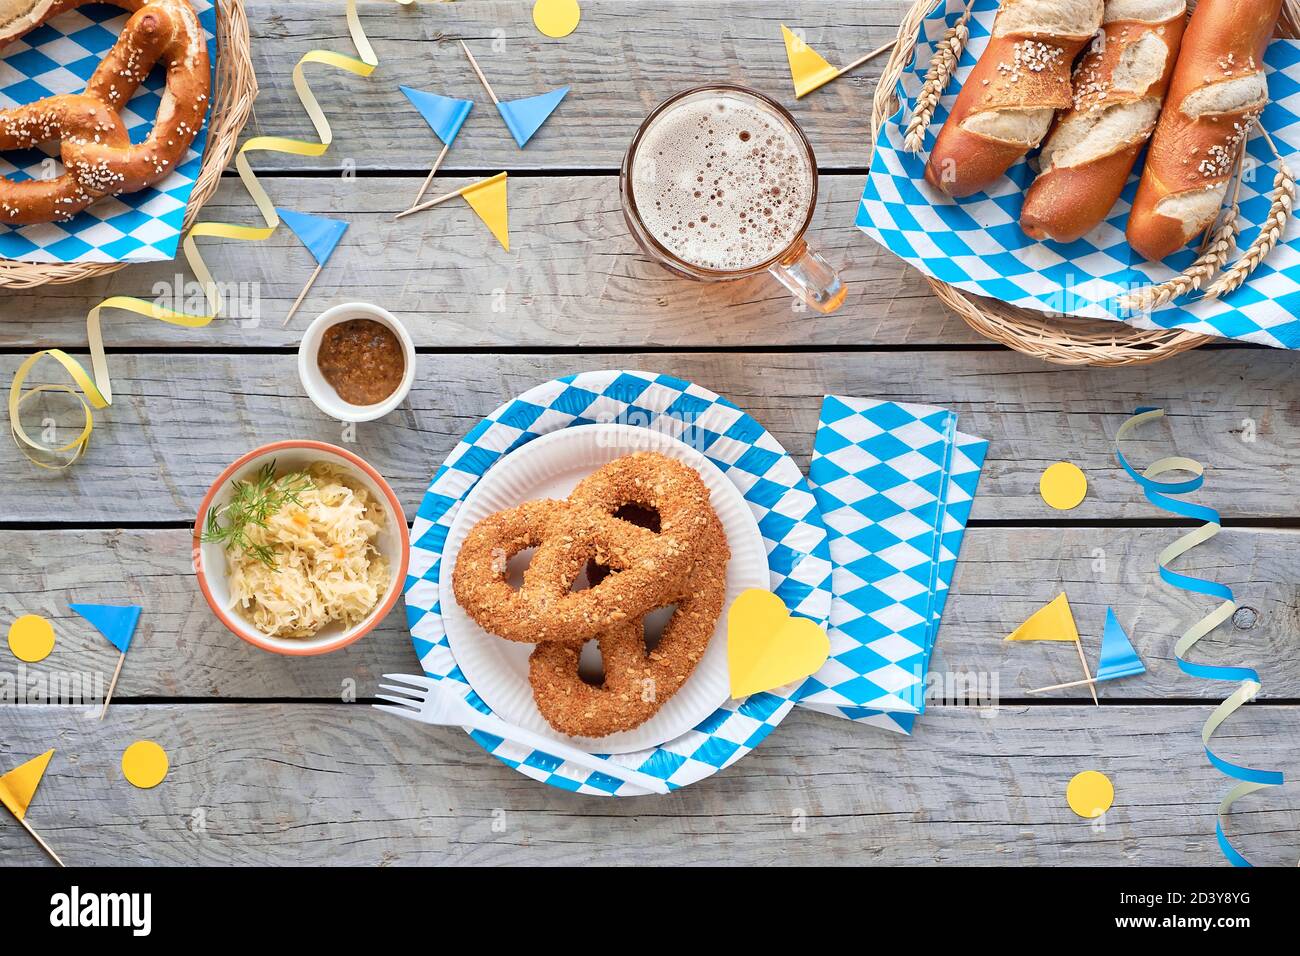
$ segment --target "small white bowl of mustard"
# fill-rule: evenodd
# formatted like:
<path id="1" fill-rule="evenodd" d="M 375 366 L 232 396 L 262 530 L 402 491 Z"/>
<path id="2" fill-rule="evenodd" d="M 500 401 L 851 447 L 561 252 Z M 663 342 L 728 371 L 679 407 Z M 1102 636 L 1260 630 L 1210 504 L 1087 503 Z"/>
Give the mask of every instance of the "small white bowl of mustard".
<path id="1" fill-rule="evenodd" d="M 308 326 L 299 348 L 298 369 L 305 390 L 315 405 L 331 417 L 348 422 L 363 422 L 375 420 L 389 413 L 407 397 L 414 379 L 416 354 L 412 340 L 401 322 L 385 309 L 366 303 L 356 302 L 338 305 L 325 311 Z"/>

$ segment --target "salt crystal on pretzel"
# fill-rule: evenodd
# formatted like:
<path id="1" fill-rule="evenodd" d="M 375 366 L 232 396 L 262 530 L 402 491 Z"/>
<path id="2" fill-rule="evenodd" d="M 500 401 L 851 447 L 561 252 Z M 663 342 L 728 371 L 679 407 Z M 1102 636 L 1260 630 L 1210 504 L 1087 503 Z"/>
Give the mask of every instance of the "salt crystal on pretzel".
<path id="1" fill-rule="evenodd" d="M 726 594 L 726 570 L 730 552 L 722 525 L 715 515 L 698 539 L 696 564 L 679 592 L 664 603 L 677 604 L 654 650 L 647 649 L 644 617 L 613 626 L 597 638 L 605 675 L 599 685 L 588 684 L 579 673 L 581 646 L 552 641 L 538 645 L 529 658 L 529 679 L 539 711 L 554 729 L 567 735 L 594 738 L 634 729 L 649 720 L 680 690 L 702 659 L 724 607 Z"/>
<path id="2" fill-rule="evenodd" d="M 62 94 L 0 112 L 0 150 L 23 149 L 58 138 L 65 173 L 50 180 L 13 181 L 0 176 L 0 222 L 17 225 L 68 220 L 101 197 L 136 191 L 155 184 L 173 170 L 195 138 L 206 114 L 211 80 L 205 33 L 189 0 L 104 0 L 132 13 L 119 37 L 91 77 L 84 94 Z M 56 16 L 92 0 L 0 0 L 0 49 Z M 166 84 L 150 135 L 140 144 L 131 144 L 117 109 L 126 104 L 157 62 L 166 68 Z"/>
<path id="3" fill-rule="evenodd" d="M 453 574 L 453 589 L 458 602 L 484 629 L 507 639 L 527 643 L 548 641 L 583 642 L 614 624 L 642 616 L 680 588 L 695 563 L 699 538 L 713 517 L 708 488 L 693 469 L 659 454 L 643 453 L 620 459 L 596 471 L 591 494 L 582 502 L 535 501 L 490 516 L 472 528 L 462 545 Z M 662 526 L 657 534 L 612 517 L 618 505 L 631 503 L 656 511 Z M 619 572 L 595 586 L 575 593 L 570 587 L 588 560 L 592 559 Z M 506 581 L 504 561 L 529 547 L 537 548 L 518 591 Z"/>
<path id="4" fill-rule="evenodd" d="M 695 470 L 663 455 L 642 452 L 609 462 L 581 481 L 566 501 L 534 501 L 489 516 L 472 528 L 459 553 L 453 573 L 453 589 L 458 602 L 483 628 L 508 639 L 538 645 L 530 657 L 529 677 L 540 712 L 557 731 L 576 736 L 599 737 L 636 727 L 651 718 L 686 682 L 705 653 L 723 609 L 730 552 L 723 527 L 710 503 L 710 491 Z M 606 670 L 600 686 L 585 683 L 577 668 L 583 642 L 597 638 Z M 643 630 L 646 613 L 674 605 L 675 610 L 657 647 L 648 651 Z M 518 592 L 507 583 L 508 559 L 528 547 L 538 547 Z M 604 574 L 590 575 L 591 587 L 574 593 L 571 585 L 589 559 L 602 567 Z M 652 513 L 657 520 L 624 518 L 629 507 Z"/>

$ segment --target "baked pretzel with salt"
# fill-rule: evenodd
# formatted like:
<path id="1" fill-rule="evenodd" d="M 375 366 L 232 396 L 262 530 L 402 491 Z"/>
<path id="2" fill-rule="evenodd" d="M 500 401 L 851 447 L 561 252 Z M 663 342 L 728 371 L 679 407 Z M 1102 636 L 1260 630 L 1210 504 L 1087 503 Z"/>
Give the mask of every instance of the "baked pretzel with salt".
<path id="1" fill-rule="evenodd" d="M 637 727 L 652 718 L 692 675 L 707 650 L 726 601 L 726 575 L 730 552 L 724 528 L 714 513 L 695 536 L 696 564 L 682 586 L 661 598 L 662 606 L 674 608 L 657 644 L 649 647 L 644 616 L 616 623 L 597 637 L 603 673 L 600 683 L 589 683 L 579 670 L 582 646 L 558 641 L 539 643 L 529 657 L 529 679 L 538 710 L 554 729 L 569 736 L 598 738 Z M 593 506 L 656 533 L 661 530 L 658 516 L 639 508 L 628 514 L 628 496 L 607 479 L 622 463 L 615 461 L 583 480 L 569 498 L 575 503 Z M 592 586 L 599 586 L 609 570 L 587 567 Z"/>
<path id="2" fill-rule="evenodd" d="M 173 170 L 201 129 L 208 105 L 211 78 L 205 34 L 189 0 L 105 0 L 132 13 L 118 39 L 93 74 L 83 94 L 61 94 L 0 112 L 0 150 L 27 149 L 58 140 L 64 172 L 55 178 L 16 181 L 0 176 L 0 222 L 16 225 L 66 221 L 102 197 L 138 191 L 159 182 Z M 56 16 L 92 0 L 0 0 L 0 50 Z M 131 144 L 120 113 L 156 64 L 165 66 L 166 82 L 152 130 L 142 143 Z"/>
<path id="3" fill-rule="evenodd" d="M 695 547 L 714 516 L 708 487 L 691 467 L 657 453 L 643 452 L 621 458 L 598 469 L 605 496 L 593 492 L 585 499 L 531 501 L 485 517 L 468 532 L 458 555 L 451 582 L 459 605 L 484 629 L 508 640 L 534 644 L 551 641 L 579 644 L 620 623 L 640 617 L 664 604 L 684 584 L 696 561 Z M 617 503 L 632 503 L 658 512 L 662 525 L 656 534 L 613 516 Z M 596 586 L 575 592 L 570 589 L 589 559 L 619 572 Z M 537 548 L 517 590 L 508 583 L 508 560 L 529 548 Z"/>

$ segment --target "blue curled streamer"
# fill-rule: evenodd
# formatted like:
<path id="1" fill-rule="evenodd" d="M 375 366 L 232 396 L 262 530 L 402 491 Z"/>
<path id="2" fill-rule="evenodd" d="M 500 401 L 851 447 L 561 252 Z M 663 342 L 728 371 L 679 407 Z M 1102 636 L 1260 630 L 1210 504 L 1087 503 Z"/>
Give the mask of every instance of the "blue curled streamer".
<path id="1" fill-rule="evenodd" d="M 1216 708 L 1202 729 L 1202 740 L 1208 761 L 1226 776 L 1239 781 L 1221 801 L 1216 814 L 1216 839 L 1225 858 L 1235 867 L 1250 867 L 1250 862 L 1229 843 L 1223 828 L 1223 817 L 1238 799 L 1263 788 L 1281 785 L 1284 781 L 1283 772 L 1246 767 L 1221 758 L 1210 748 L 1210 740 L 1218 726 L 1245 703 L 1254 699 L 1262 687 L 1257 673 L 1253 668 L 1202 664 L 1187 660 L 1185 655 L 1199 641 L 1232 616 L 1237 607 L 1232 590 L 1224 584 L 1172 571 L 1168 565 L 1181 555 L 1218 534 L 1221 529 L 1221 516 L 1215 509 L 1176 498 L 1199 490 L 1204 484 L 1204 466 L 1191 458 L 1169 457 L 1157 460 L 1140 473 L 1126 460 L 1119 446 L 1128 433 L 1145 423 L 1163 417 L 1163 409 L 1141 407 L 1120 428 L 1116 436 L 1116 456 L 1121 467 L 1141 487 L 1147 499 L 1159 509 L 1204 523 L 1163 549 L 1156 561 L 1160 577 L 1173 587 L 1222 601 L 1214 611 L 1194 623 L 1175 643 L 1175 658 L 1180 669 L 1190 676 L 1207 680 L 1240 681 L 1242 685 Z M 1173 471 L 1192 475 L 1188 479 L 1164 481 L 1156 479 Z"/>

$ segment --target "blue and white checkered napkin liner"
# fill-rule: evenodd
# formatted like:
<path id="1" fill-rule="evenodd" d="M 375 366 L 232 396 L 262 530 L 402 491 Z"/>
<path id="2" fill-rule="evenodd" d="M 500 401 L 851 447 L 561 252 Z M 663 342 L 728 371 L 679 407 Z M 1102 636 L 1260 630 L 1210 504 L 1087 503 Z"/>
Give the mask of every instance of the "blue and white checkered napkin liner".
<path id="1" fill-rule="evenodd" d="M 561 428 L 617 421 L 665 431 L 699 450 L 739 487 L 755 515 L 768 553 L 772 588 L 793 612 L 825 626 L 831 609 L 831 566 L 826 533 L 814 497 L 796 463 L 760 424 L 729 401 L 698 385 L 663 375 L 630 371 L 601 371 L 575 375 L 543 384 L 498 408 L 465 436 L 435 475 L 413 523 L 410 569 L 405 590 L 408 621 L 424 672 L 452 683 L 472 705 L 488 712 L 455 663 L 444 630 L 438 602 L 442 550 L 458 506 L 479 478 L 506 454 L 534 438 Z M 726 703 L 695 729 L 655 749 L 604 758 L 658 776 L 675 788 L 694 783 L 731 764 L 757 746 L 792 708 L 796 694 L 773 691 Z M 568 790 L 601 795 L 638 795 L 640 788 L 475 731 L 472 736 L 490 754 L 531 777 Z"/>
<path id="2" fill-rule="evenodd" d="M 0 225 L 0 258 L 39 263 L 106 262 L 134 262 L 172 259 L 175 255 L 186 208 L 199 170 L 207 132 L 207 123 L 172 173 L 153 187 L 117 197 L 105 197 L 67 222 L 15 227 Z M 108 50 L 112 48 L 129 16 L 119 7 L 94 3 L 63 13 L 0 51 L 0 109 L 17 107 L 55 94 L 80 93 Z M 151 129 L 166 81 L 162 69 L 156 67 L 121 113 L 133 142 L 141 142 Z M 41 177 L 51 172 L 46 152 L 36 149 L 0 155 L 0 174 L 15 180 Z M 215 36 L 216 10 L 211 0 L 192 0 L 208 37 L 208 51 L 214 65 L 217 53 Z"/>
<path id="3" fill-rule="evenodd" d="M 831 640 L 831 659 L 800 691 L 800 706 L 907 733 L 925 704 L 925 677 L 988 443 L 957 432 L 955 413 L 929 406 L 827 396 L 823 405 L 808 476 L 830 535 L 834 595 L 828 632 Z"/>
<path id="4" fill-rule="evenodd" d="M 1151 329 L 1177 328 L 1285 348 L 1300 348 L 1300 223 L 1292 217 L 1284 239 L 1241 289 L 1219 300 L 1184 300 L 1147 315 L 1120 314 L 1116 298 L 1136 288 L 1172 277 L 1196 256 L 1195 248 L 1186 249 L 1159 264 L 1145 262 L 1126 245 L 1124 228 L 1138 178 L 1136 171 L 1107 221 L 1075 243 L 1034 242 L 1017 225 L 1024 192 L 1035 174 L 1024 159 L 986 193 L 954 202 L 924 182 L 924 159 L 966 78 L 986 45 L 999 0 L 975 0 L 970 39 L 954 79 L 934 114 L 921 156 L 903 150 L 903 130 L 939 39 L 964 9 L 964 0 L 941 0 L 922 25 L 913 61 L 899 81 L 900 111 L 885 123 L 877 142 L 856 223 L 863 231 L 922 272 L 965 290 L 1035 310 L 1116 320 Z M 1293 170 L 1300 167 L 1295 155 L 1300 145 L 1300 41 L 1274 40 L 1265 55 L 1271 101 L 1260 120 Z M 1247 150 L 1258 166 L 1242 187 L 1240 250 L 1252 243 L 1268 211 L 1276 165 L 1263 136 L 1253 137 Z"/>

